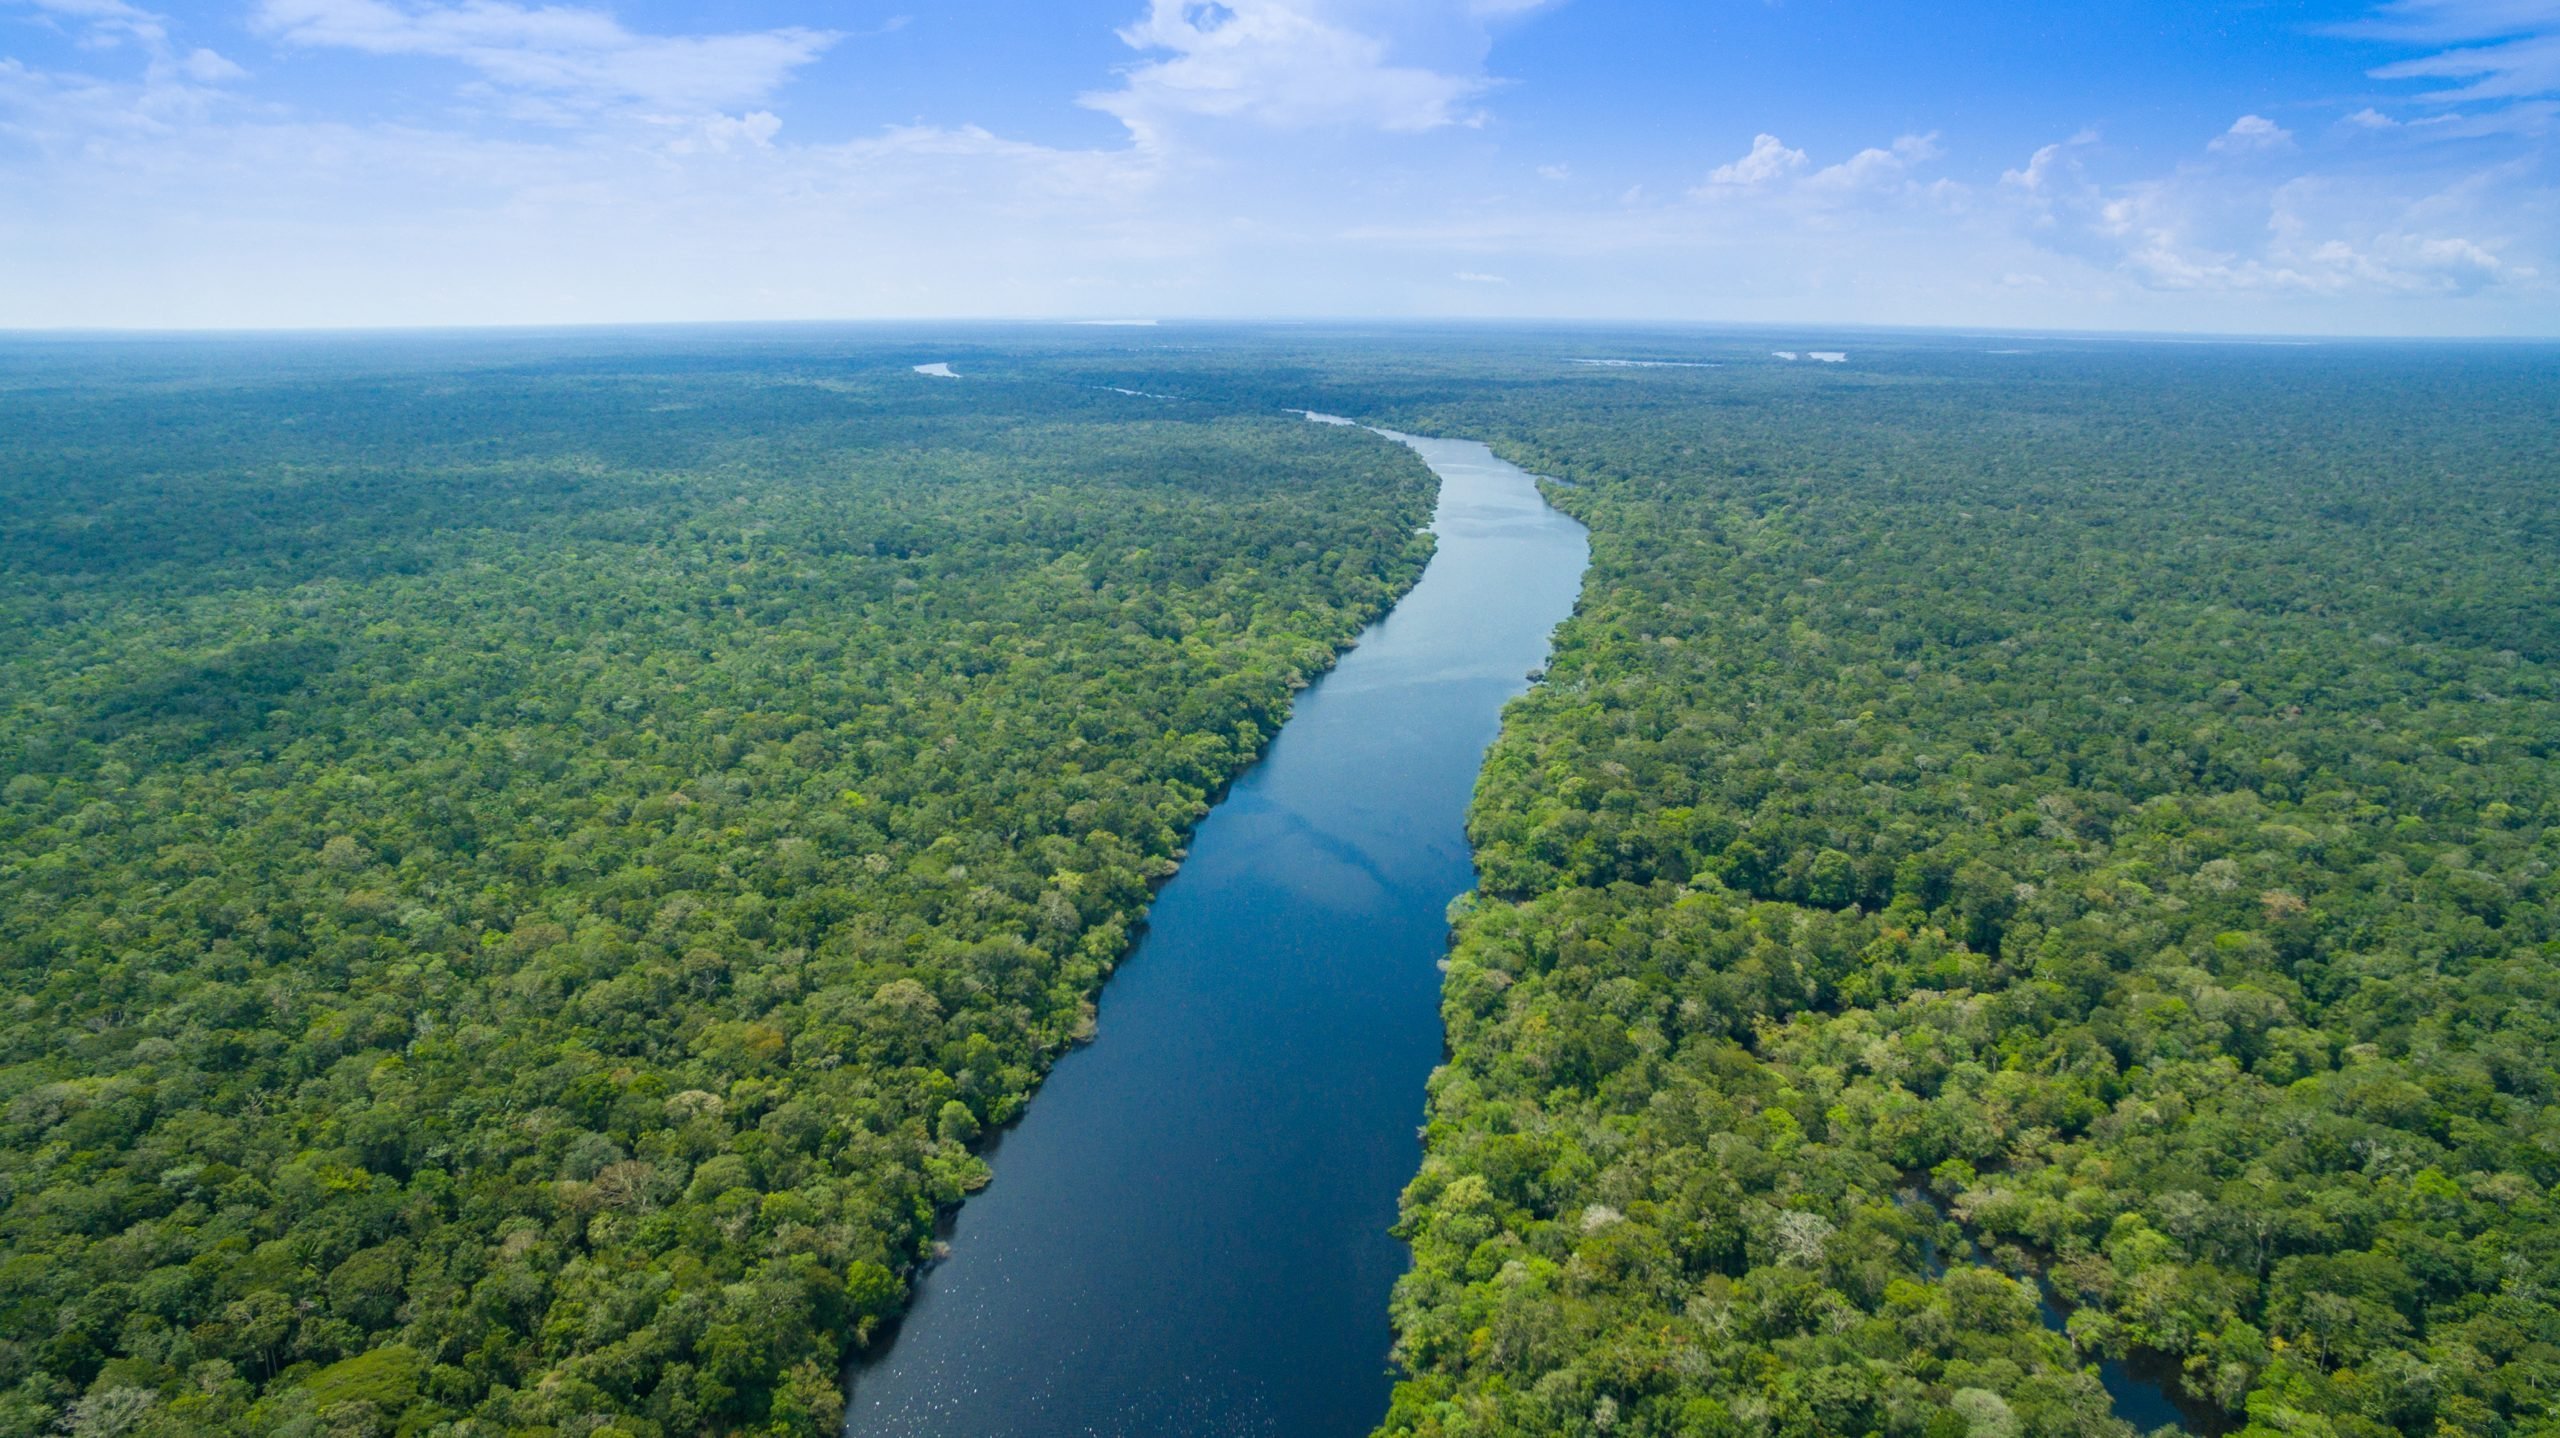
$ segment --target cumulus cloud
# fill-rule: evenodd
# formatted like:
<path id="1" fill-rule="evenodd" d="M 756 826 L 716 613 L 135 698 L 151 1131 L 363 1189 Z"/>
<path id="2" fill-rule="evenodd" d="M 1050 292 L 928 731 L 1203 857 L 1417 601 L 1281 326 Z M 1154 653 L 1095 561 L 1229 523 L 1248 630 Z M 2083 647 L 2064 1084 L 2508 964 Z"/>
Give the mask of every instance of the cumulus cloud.
<path id="1" fill-rule="evenodd" d="M 1901 136 L 1885 147 L 1870 147 L 1836 163 L 1813 170 L 1807 152 L 1786 146 L 1776 135 L 1760 133 L 1746 154 L 1711 171 L 1705 183 L 1690 192 L 1694 198 L 1732 203 L 1763 199 L 1806 205 L 1841 204 L 1863 195 L 1914 192 L 1913 172 L 1944 154 L 1935 134 Z"/>
<path id="2" fill-rule="evenodd" d="M 668 149 L 677 154 L 724 152 L 741 146 L 767 148 L 782 126 L 779 118 L 769 111 L 756 111 L 737 116 L 714 114 L 700 121 L 687 133 L 670 142 Z"/>
<path id="3" fill-rule="evenodd" d="M 2153 292 L 2318 297 L 2358 295 L 2460 296 L 2536 278 L 2536 268 L 2508 257 L 2511 240 L 2499 232 L 2513 170 L 2365 171 L 2268 175 L 2265 165 L 2232 163 L 2237 158 L 2287 154 L 2296 148 L 2289 133 L 2251 115 L 2206 146 L 2203 155 L 2164 174 L 2108 184 L 2092 178 L 2082 160 L 2094 137 L 2042 147 L 2022 167 L 2006 172 L 2001 188 L 2023 230 L 2039 244 Z"/>
<path id="4" fill-rule="evenodd" d="M 687 114 L 754 107 L 768 100 L 793 73 L 816 59 L 840 37 L 836 33 L 796 27 L 717 35 L 664 36 L 635 33 L 604 10 L 561 6 L 524 6 L 501 0 L 463 0 L 463 4 L 396 3 L 392 0 L 261 0 L 253 14 L 254 26 L 281 44 L 312 48 L 341 48 L 374 55 L 433 57 L 465 65 L 497 92 L 534 97 L 575 114 L 617 106 Z"/>
<path id="5" fill-rule="evenodd" d="M 1709 186 L 1756 186 L 1787 177 L 1803 170 L 1808 163 L 1808 157 L 1804 151 L 1787 147 L 1776 135 L 1762 133 L 1755 136 L 1748 154 L 1714 169 L 1707 178 Z"/>
<path id="6" fill-rule="evenodd" d="M 2209 142 L 2207 150 L 2222 154 L 2265 154 L 2293 148 L 2293 134 L 2273 121 L 2257 114 L 2247 114 L 2240 117 L 2221 135 Z"/>
<path id="7" fill-rule="evenodd" d="M 1341 127 L 1416 132 L 1483 121 L 1475 102 L 1496 83 L 1480 71 L 1492 25 L 1544 8 L 1545 0 L 1151 0 L 1145 17 L 1117 32 L 1126 45 L 1153 56 L 1123 70 L 1121 89 L 1085 94 L 1081 103 L 1119 118 L 1142 145 L 1162 144 L 1171 125 L 1186 117 L 1245 120 L 1283 129 Z"/>
<path id="8" fill-rule="evenodd" d="M 2082 182 L 2077 152 L 2099 143 L 2099 134 L 2093 130 L 2082 130 L 2067 140 L 2042 146 L 2032 154 L 2025 166 L 2003 172 L 2001 184 L 2030 195 L 2051 196 L 2062 185 Z"/>
<path id="9" fill-rule="evenodd" d="M 1888 148 L 1867 148 L 1843 162 L 1819 170 L 1805 180 L 1808 189 L 1847 191 L 1905 184 L 1913 171 L 1945 154 L 1935 134 L 1899 136 Z"/>

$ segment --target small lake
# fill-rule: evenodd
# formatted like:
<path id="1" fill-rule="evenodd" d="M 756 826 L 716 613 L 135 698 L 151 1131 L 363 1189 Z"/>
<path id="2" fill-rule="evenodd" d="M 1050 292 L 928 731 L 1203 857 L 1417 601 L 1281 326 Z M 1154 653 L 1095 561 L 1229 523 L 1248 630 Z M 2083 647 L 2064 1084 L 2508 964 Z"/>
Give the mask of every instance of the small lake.
<path id="1" fill-rule="evenodd" d="M 1448 902 L 1474 883 L 1463 817 L 1504 703 L 1523 691 L 1576 597 L 1588 553 L 1583 527 L 1545 505 L 1530 476 L 1475 442 L 1389 436 L 1412 446 L 1440 477 L 1436 552 L 1419 584 L 1300 700 L 1268 751 L 1199 826 L 1181 871 L 1155 899 L 1143 939 L 1104 989 L 1095 1041 L 1066 1055 L 990 1157 L 995 1181 L 958 1211 L 948 1258 L 929 1271 L 895 1339 L 854 1370 L 846 1429 L 859 1438 L 1040 1438 L 1044 1435 L 1270 1435 L 1358 1438 L 1382 1419 L 1390 1390 L 1388 1293 L 1410 1259 L 1391 1233 L 1399 1192 L 1419 1166 L 1425 1080 L 1444 1052 L 1437 1000 Z"/>

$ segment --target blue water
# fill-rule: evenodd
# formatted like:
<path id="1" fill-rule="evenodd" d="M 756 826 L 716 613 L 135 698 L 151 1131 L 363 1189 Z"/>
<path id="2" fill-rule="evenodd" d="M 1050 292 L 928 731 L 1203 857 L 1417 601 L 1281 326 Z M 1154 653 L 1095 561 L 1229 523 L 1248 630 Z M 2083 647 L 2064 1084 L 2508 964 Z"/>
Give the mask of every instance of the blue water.
<path id="1" fill-rule="evenodd" d="M 2149 1434 L 2166 1427 L 2183 1433 L 2189 1430 L 2187 1416 L 2169 1394 L 2164 1381 L 2155 1381 L 2137 1376 L 2123 1359 L 2101 1356 L 2098 1365 L 2101 1387 L 2107 1394 L 2117 1417 L 2131 1425 L 2137 1433 Z M 2037 1289 L 2040 1321 L 2052 1332 L 2068 1337 L 2067 1318 L 2057 1303 L 2052 1284 L 2040 1275 L 2025 1276 Z"/>
<path id="2" fill-rule="evenodd" d="M 2218 1411 L 2201 1404 L 2179 1402 L 2170 1386 L 2176 1375 L 2173 1359 L 2154 1354 L 2147 1375 L 2123 1359 L 2100 1355 L 2097 1366 L 2100 1383 L 2117 1417 L 2142 1434 L 2153 1434 L 2163 1429 L 2217 1435 L 2231 1430 Z M 2067 1320 L 2053 1282 L 2039 1271 L 2012 1275 L 2037 1290 L 2039 1320 L 2050 1332 L 2069 1338 Z M 1937 1223 L 1952 1222 L 1947 1206 L 1924 1188 L 1915 1186 L 1902 1190 L 1897 1199 L 1907 1207 L 1922 1208 Z M 1933 1237 L 1922 1237 L 1921 1256 L 1925 1273 L 1932 1279 L 1942 1278 L 1949 1268 Z M 1960 1240 L 1969 1259 L 1980 1257 L 1968 1240 Z"/>
<path id="3" fill-rule="evenodd" d="M 1447 902 L 1473 884 L 1463 814 L 1501 709 L 1545 658 L 1550 630 L 1570 611 L 1588 554 L 1583 528 L 1545 505 L 1528 476 L 1475 443 L 1400 437 L 1440 474 L 1436 554 L 1416 587 L 1305 695 L 1265 757 L 1200 825 L 1183 868 L 1155 900 L 1145 936 L 1104 991 L 1095 1042 L 1066 1056 L 991 1158 L 995 1181 L 959 1211 L 948 1259 L 931 1269 L 894 1340 L 854 1372 L 846 1432 L 888 1438 L 1072 1435 L 1360 1435 L 1382 1418 L 1391 1385 L 1387 1298 L 1409 1255 L 1390 1234 L 1400 1188 L 1418 1168 L 1425 1079 L 1443 1054 L 1437 1001 Z"/>

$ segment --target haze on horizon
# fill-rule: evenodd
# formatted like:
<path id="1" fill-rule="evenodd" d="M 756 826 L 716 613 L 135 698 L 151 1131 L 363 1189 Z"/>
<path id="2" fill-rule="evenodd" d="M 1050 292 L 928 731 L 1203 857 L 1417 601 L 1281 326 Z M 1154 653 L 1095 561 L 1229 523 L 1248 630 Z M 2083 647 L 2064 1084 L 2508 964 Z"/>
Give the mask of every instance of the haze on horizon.
<path id="1" fill-rule="evenodd" d="M 2403 335 L 2560 335 L 2560 222 L 2549 146 L 2560 111 L 2560 0 L 2371 0 L 2246 8 L 2184 0 L 2075 17 L 2017 0 L 1966 0 L 1920 15 L 1748 0 L 1010 0 L 570 0 L 233 0 L 153 9 L 130 0 L 0 0 L 0 328 L 306 327 L 945 317 L 1340 316 L 1848 323 Z"/>

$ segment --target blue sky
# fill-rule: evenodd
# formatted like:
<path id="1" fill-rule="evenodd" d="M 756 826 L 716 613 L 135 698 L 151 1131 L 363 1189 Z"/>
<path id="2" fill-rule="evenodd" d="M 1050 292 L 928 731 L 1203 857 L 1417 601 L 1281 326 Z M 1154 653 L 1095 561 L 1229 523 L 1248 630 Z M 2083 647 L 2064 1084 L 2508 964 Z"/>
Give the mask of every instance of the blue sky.
<path id="1" fill-rule="evenodd" d="M 2560 334 L 2560 215 L 2550 148 L 2560 117 L 2560 0 L 2430 0 L 2081 6 L 1954 0 L 1931 6 L 1747 0 L 730 0 L 528 4 L 509 0 L 0 0 L 0 326 L 294 326 L 895 317 L 1464 316 L 2399 334 Z"/>

